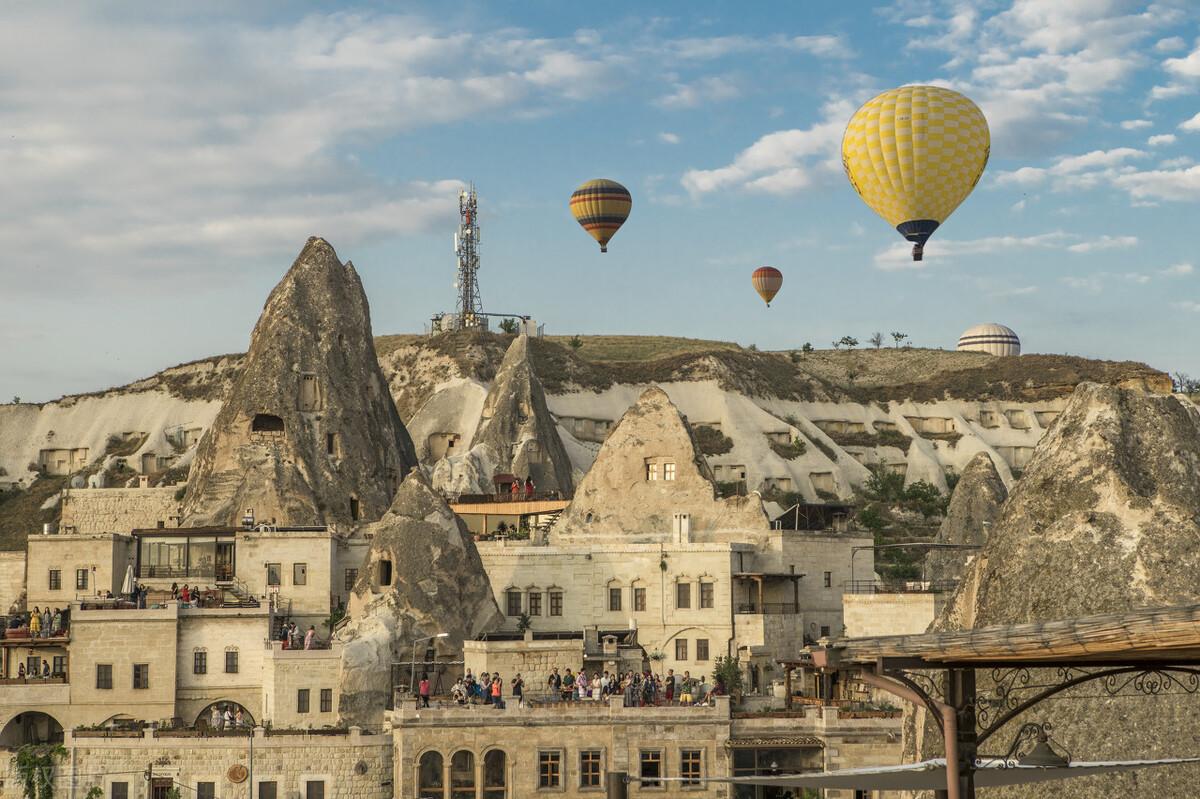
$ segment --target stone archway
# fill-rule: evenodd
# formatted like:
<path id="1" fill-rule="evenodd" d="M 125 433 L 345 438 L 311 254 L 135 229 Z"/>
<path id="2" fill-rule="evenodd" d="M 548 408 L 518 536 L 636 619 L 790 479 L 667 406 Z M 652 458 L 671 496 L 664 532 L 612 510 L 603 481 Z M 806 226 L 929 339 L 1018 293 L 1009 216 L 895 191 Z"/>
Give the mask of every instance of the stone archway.
<path id="1" fill-rule="evenodd" d="M 52 715 L 39 711 L 27 711 L 14 715 L 0 732 L 0 747 L 13 749 L 28 744 L 62 743 L 64 739 L 62 725 Z"/>
<path id="2" fill-rule="evenodd" d="M 198 714 L 193 724 L 196 729 L 206 730 L 212 730 L 212 712 L 215 707 L 222 716 L 227 708 L 235 718 L 239 708 L 242 712 L 242 720 L 241 729 L 249 730 L 255 728 L 255 721 L 250 711 L 237 701 L 226 699 L 222 699 L 209 704 Z M 231 729 L 228 725 L 222 727 L 218 725 L 217 729 Z M 235 720 L 233 728 L 238 728 Z"/>

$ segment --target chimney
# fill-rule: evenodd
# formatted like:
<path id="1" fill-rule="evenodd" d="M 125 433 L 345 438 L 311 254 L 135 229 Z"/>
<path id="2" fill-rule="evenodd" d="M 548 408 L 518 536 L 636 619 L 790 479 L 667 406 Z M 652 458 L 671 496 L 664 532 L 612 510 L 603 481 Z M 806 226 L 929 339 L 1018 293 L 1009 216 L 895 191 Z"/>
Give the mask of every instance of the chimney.
<path id="1" fill-rule="evenodd" d="M 674 542 L 678 544 L 686 544 L 690 543 L 690 514 L 685 512 L 675 512 L 673 515 L 673 534 Z"/>

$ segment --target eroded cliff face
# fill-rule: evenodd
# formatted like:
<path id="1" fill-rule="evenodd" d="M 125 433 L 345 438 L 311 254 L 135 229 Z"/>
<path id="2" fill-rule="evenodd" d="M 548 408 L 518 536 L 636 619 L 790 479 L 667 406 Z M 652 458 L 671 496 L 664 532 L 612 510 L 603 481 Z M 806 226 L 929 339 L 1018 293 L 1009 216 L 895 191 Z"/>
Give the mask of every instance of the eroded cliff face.
<path id="1" fill-rule="evenodd" d="M 367 298 L 351 263 L 342 264 L 329 243 L 313 237 L 267 300 L 237 378 L 218 415 L 200 443 L 183 505 L 184 526 L 233 524 L 250 508 L 258 520 L 276 519 L 280 524 L 354 523 L 377 520 L 389 506 L 396 486 L 416 461 L 412 444 L 387 390 L 374 348 Z"/>
<path id="2" fill-rule="evenodd" d="M 480 411 L 480 420 L 466 454 L 447 456 L 432 465 L 434 486 L 453 494 L 491 492 L 495 474 L 514 474 L 520 479 L 531 477 L 538 491 L 553 491 L 570 498 L 574 487 L 572 467 L 555 421 L 548 408 L 542 385 L 534 371 L 530 355 L 528 336 L 520 335 L 510 344 Z"/>
<path id="3" fill-rule="evenodd" d="M 712 473 L 686 420 L 663 390 L 656 387 L 647 389 L 611 431 L 589 471 L 577 487 L 575 497 L 551 530 L 551 542 L 596 538 L 611 541 L 651 542 L 670 541 L 676 534 L 674 514 L 687 513 L 690 540 L 713 540 L 724 534 L 739 536 L 768 531 L 768 523 L 758 496 L 718 499 Z"/>
<path id="4" fill-rule="evenodd" d="M 335 634 L 343 649 L 340 677 L 341 696 L 339 713 L 343 722 L 378 729 L 391 687 L 391 663 L 411 660 L 417 640 L 445 633 L 447 637 L 419 644 L 416 657 L 423 660 L 426 645 L 433 646 L 442 659 L 461 660 L 463 642 L 500 626 L 503 620 L 474 542 L 464 526 L 418 470 L 406 477 L 391 508 L 380 521 L 363 529 L 373 540 L 347 609 L 348 623 Z"/>
<path id="5" fill-rule="evenodd" d="M 1058 619 L 1144 607 L 1200 603 L 1200 425 L 1196 409 L 1173 397 L 1085 383 L 1077 388 L 1056 424 L 1042 440 L 987 536 L 985 548 L 964 573 L 964 581 L 933 629 L 951 630 Z M 1187 694 L 1106 696 L 1096 683 L 1070 691 L 1036 708 L 996 735 L 996 749 L 1004 749 L 1023 721 L 1051 721 L 1055 735 L 1078 760 L 1134 759 L 1191 755 L 1195 745 L 1187 731 L 1200 728 L 1200 703 Z M 1070 799 L 1103 795 L 1148 795 L 1168 799 L 1194 796 L 1200 769 L 1188 765 L 1124 775 L 994 791 L 994 796 Z M 930 756 L 941 750 L 941 740 L 918 715 L 911 720 L 905 748 L 914 756 Z M 1033 671 L 1034 681 L 1053 682 L 1057 676 Z"/>
<path id="6" fill-rule="evenodd" d="M 999 516 L 1001 507 L 1009 495 L 991 457 L 987 453 L 978 453 L 968 464 L 956 486 L 935 543 L 963 546 L 984 546 L 989 530 Z M 960 578 L 967 563 L 977 555 L 979 551 L 967 550 L 933 550 L 928 561 L 930 578 L 936 580 L 956 580 Z"/>

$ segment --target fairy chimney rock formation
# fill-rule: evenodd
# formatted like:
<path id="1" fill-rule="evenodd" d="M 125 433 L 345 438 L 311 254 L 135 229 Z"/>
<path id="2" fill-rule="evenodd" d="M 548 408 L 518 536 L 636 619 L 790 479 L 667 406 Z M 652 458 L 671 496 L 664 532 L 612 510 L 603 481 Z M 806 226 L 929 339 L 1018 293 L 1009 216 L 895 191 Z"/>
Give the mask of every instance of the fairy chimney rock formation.
<path id="1" fill-rule="evenodd" d="M 769 525 L 759 496 L 718 498 L 714 478 L 686 420 L 662 388 L 651 387 L 624 414 L 605 441 L 593 465 L 576 488 L 575 497 L 551 530 L 551 542 L 594 538 L 611 542 L 616 537 L 632 542 L 649 542 L 734 540 L 749 534 L 768 532 Z"/>
<path id="2" fill-rule="evenodd" d="M 381 520 L 363 529 L 373 541 L 348 605 L 348 622 L 335 635 L 342 645 L 339 712 L 343 723 L 378 728 L 391 688 L 391 663 L 409 661 L 418 642 L 417 659 L 423 659 L 427 645 L 433 646 L 440 657 L 461 660 L 463 643 L 504 623 L 478 552 L 467 529 L 417 469 L 404 480 L 390 509 Z M 427 642 L 418 641 L 443 633 L 447 636 Z"/>
<path id="3" fill-rule="evenodd" d="M 433 485 L 452 493 L 486 493 L 493 490 L 493 477 L 498 474 L 511 474 L 522 480 L 531 476 L 538 492 L 557 492 L 569 499 L 574 487 L 571 463 L 557 430 L 557 425 L 547 406 L 543 388 L 532 367 L 528 335 L 518 335 L 508 348 L 483 405 L 481 421 L 467 453 L 441 460 L 433 469 Z"/>
<path id="4" fill-rule="evenodd" d="M 1001 507 L 1009 493 L 989 454 L 980 451 L 968 464 L 955 488 L 945 517 L 939 530 L 936 543 L 964 546 L 984 546 L 989 530 L 999 516 Z M 935 580 L 958 580 L 967 562 L 977 554 L 978 550 L 935 550 L 930 553 L 928 573 Z"/>
<path id="5" fill-rule="evenodd" d="M 1086 383 L 1077 387 L 1058 420 L 1038 445 L 1032 459 L 988 533 L 984 550 L 968 566 L 961 585 L 932 630 L 953 630 L 1044 621 L 1200 601 L 1200 480 L 1200 413 L 1175 397 Z M 994 740 L 1010 742 L 1021 722 L 1052 722 L 1055 738 L 1079 760 L 1158 758 L 1192 755 L 1195 743 L 1180 731 L 1200 728 L 1200 705 L 1185 691 L 1112 699 L 1095 683 L 1072 689 L 1040 705 L 996 733 Z M 1000 797 L 1072 799 L 1097 796 L 1147 795 L 1166 798 L 1194 796 L 1200 768 L 1180 767 L 1000 790 L 988 794 Z M 905 740 L 909 755 L 938 756 L 941 738 L 919 717 Z M 1032 683 L 1057 681 L 1053 670 L 1033 671 Z M 979 691 L 986 694 L 991 684 L 982 670 Z"/>
<path id="6" fill-rule="evenodd" d="M 375 353 L 367 299 L 352 263 L 342 264 L 328 241 L 311 237 L 291 268 L 271 293 L 254 330 L 242 370 L 215 421 L 201 440 L 183 503 L 183 526 L 234 525 L 249 508 L 258 520 L 294 525 L 367 522 L 377 520 L 387 509 L 397 486 L 416 461 L 413 445 L 390 396 Z"/>

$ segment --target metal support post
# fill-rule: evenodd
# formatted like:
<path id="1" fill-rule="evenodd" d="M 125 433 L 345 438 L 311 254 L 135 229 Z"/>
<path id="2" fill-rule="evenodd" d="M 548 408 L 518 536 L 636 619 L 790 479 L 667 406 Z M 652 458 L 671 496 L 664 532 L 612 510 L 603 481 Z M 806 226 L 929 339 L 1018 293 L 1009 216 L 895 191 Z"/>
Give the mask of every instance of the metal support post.
<path id="1" fill-rule="evenodd" d="M 626 772 L 615 771 L 611 771 L 606 774 L 606 790 L 605 799 L 627 799 L 628 795 L 627 776 Z"/>

